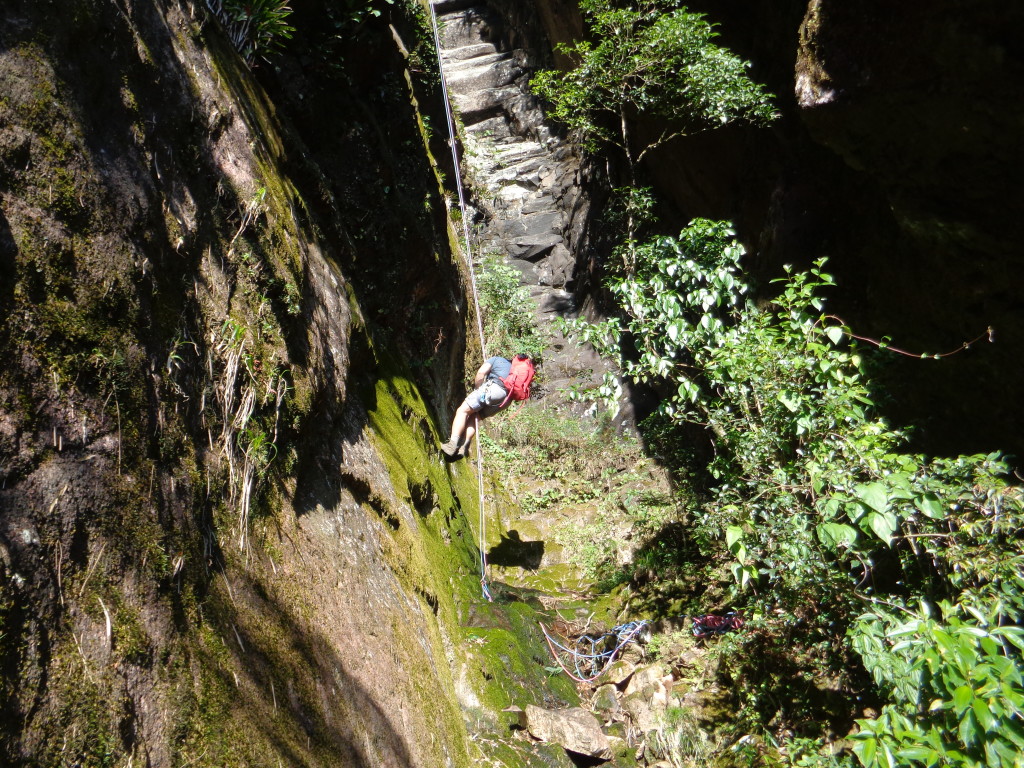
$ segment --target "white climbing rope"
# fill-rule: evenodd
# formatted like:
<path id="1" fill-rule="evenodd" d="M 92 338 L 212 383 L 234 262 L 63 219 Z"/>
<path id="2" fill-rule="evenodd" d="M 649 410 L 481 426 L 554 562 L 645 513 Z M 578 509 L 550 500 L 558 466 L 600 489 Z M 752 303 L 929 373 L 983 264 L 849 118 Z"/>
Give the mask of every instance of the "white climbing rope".
<path id="1" fill-rule="evenodd" d="M 451 107 L 443 62 L 437 21 L 433 2 L 429 2 L 431 20 L 441 82 L 441 87 L 446 115 L 449 138 L 463 229 L 465 261 L 468 269 L 481 351 L 486 360 L 486 346 L 473 262 L 467 211 L 456 139 L 455 123 Z M 481 584 L 483 595 L 489 602 L 493 599 L 488 588 L 487 579 L 485 496 L 483 474 L 483 455 L 481 442 L 481 424 L 478 418 L 476 441 L 479 522 L 479 541 Z"/>

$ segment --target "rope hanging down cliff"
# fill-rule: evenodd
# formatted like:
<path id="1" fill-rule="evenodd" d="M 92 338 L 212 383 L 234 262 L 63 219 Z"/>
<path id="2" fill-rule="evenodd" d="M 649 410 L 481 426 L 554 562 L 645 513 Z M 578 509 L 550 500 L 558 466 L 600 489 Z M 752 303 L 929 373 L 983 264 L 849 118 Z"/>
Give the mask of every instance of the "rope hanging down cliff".
<path id="1" fill-rule="evenodd" d="M 440 77 L 456 184 L 463 228 L 464 248 L 465 259 L 470 278 L 470 283 L 480 344 L 484 359 L 487 357 L 482 318 L 473 264 L 467 209 L 461 175 L 461 169 L 457 149 L 455 123 L 451 108 L 443 62 L 437 20 L 433 4 L 429 2 L 430 14 Z M 493 599 L 488 588 L 487 577 L 485 500 L 483 477 L 483 456 L 481 442 L 478 438 L 476 442 L 479 521 L 479 541 L 481 584 L 483 596 L 489 601 Z"/>

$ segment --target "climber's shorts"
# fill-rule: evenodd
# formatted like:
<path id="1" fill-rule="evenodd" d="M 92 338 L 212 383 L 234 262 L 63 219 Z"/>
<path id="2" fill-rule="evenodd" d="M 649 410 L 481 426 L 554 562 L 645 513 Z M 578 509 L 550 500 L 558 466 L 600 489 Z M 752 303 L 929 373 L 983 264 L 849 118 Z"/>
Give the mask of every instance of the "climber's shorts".
<path id="1" fill-rule="evenodd" d="M 500 406 L 505 400 L 507 396 L 506 390 L 498 383 L 492 380 L 488 380 L 479 388 L 469 393 L 464 402 L 465 406 L 474 412 L 478 412 L 485 407 L 491 407 Z"/>

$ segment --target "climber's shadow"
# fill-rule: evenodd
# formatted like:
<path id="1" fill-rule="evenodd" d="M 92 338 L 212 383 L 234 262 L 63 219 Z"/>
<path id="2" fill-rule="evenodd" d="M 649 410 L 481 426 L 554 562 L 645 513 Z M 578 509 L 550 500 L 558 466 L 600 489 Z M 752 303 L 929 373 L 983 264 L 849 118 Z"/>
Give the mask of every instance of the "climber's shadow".
<path id="1" fill-rule="evenodd" d="M 488 562 L 493 565 L 507 567 L 520 567 L 531 571 L 536 570 L 540 567 L 544 554 L 545 546 L 543 541 L 525 541 L 521 539 L 518 531 L 512 529 L 506 534 L 502 534 L 500 542 L 489 550 L 487 556 Z"/>

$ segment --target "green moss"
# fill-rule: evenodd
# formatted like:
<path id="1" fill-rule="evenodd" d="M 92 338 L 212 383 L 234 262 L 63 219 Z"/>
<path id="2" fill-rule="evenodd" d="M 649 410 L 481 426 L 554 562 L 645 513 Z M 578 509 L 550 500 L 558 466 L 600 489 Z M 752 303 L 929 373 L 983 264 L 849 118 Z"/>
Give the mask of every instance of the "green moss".
<path id="1" fill-rule="evenodd" d="M 452 628 L 460 621 L 453 608 L 473 625 L 457 633 L 464 647 L 462 677 L 473 689 L 481 707 L 469 718 L 486 731 L 506 734 L 513 717 L 500 711 L 507 706 L 558 700 L 571 704 L 579 701 L 573 683 L 564 675 L 551 676 L 544 668 L 552 663 L 537 624 L 540 617 L 536 608 L 493 584 L 492 588 L 499 596 L 498 602 L 487 603 L 479 591 L 475 539 L 468 517 L 475 519 L 476 482 L 469 463 L 449 464 L 442 460 L 437 449 L 439 437 L 426 412 L 426 406 L 410 381 L 402 377 L 380 377 L 375 384 L 369 422 L 394 484 L 410 506 L 415 506 L 412 488 L 429 484 L 436 494 L 437 512 L 416 517 L 420 525 L 419 544 L 427 561 L 404 569 L 407 575 L 433 583 L 446 577 L 454 598 L 450 608 L 441 600 L 438 619 Z M 415 562 L 417 547 L 401 550 Z"/>
<path id="2" fill-rule="evenodd" d="M 124 600 L 119 591 L 109 608 L 112 614 L 111 619 L 112 641 L 115 653 L 127 663 L 140 667 L 148 664 L 153 653 L 153 642 L 144 628 L 137 608 Z"/>
<path id="3" fill-rule="evenodd" d="M 42 737 L 37 747 L 36 756 L 40 765 L 75 765 L 84 768 L 109 768 L 126 758 L 119 731 L 119 724 L 129 711 L 128 702 L 110 674 L 110 670 L 82 658 L 75 640 L 64 633 L 53 647 L 48 684 L 53 694 L 50 705 L 38 714 L 34 722 L 36 732 Z"/>
<path id="4" fill-rule="evenodd" d="M 172 725 L 172 765 L 181 767 L 206 762 L 211 765 L 228 766 L 240 764 L 226 732 L 230 725 L 230 704 L 233 693 L 230 686 L 229 655 L 225 644 L 208 625 L 200 624 L 193 633 L 192 645 L 181 650 L 171 658 L 166 668 L 169 679 L 174 681 L 171 693 L 172 711 L 176 718 Z"/>
<path id="5" fill-rule="evenodd" d="M 0 674 L 0 702 L 10 702 L 14 689 L 14 682 L 16 675 L 9 673 L 8 670 L 17 670 L 21 662 L 21 654 L 17 637 L 19 633 L 19 623 L 17 619 L 17 607 L 14 591 L 11 586 L 11 581 L 4 564 L 0 561 L 0 670 L 4 670 L 4 674 Z M 0 704 L 1 708 L 6 709 L 6 704 Z"/>

